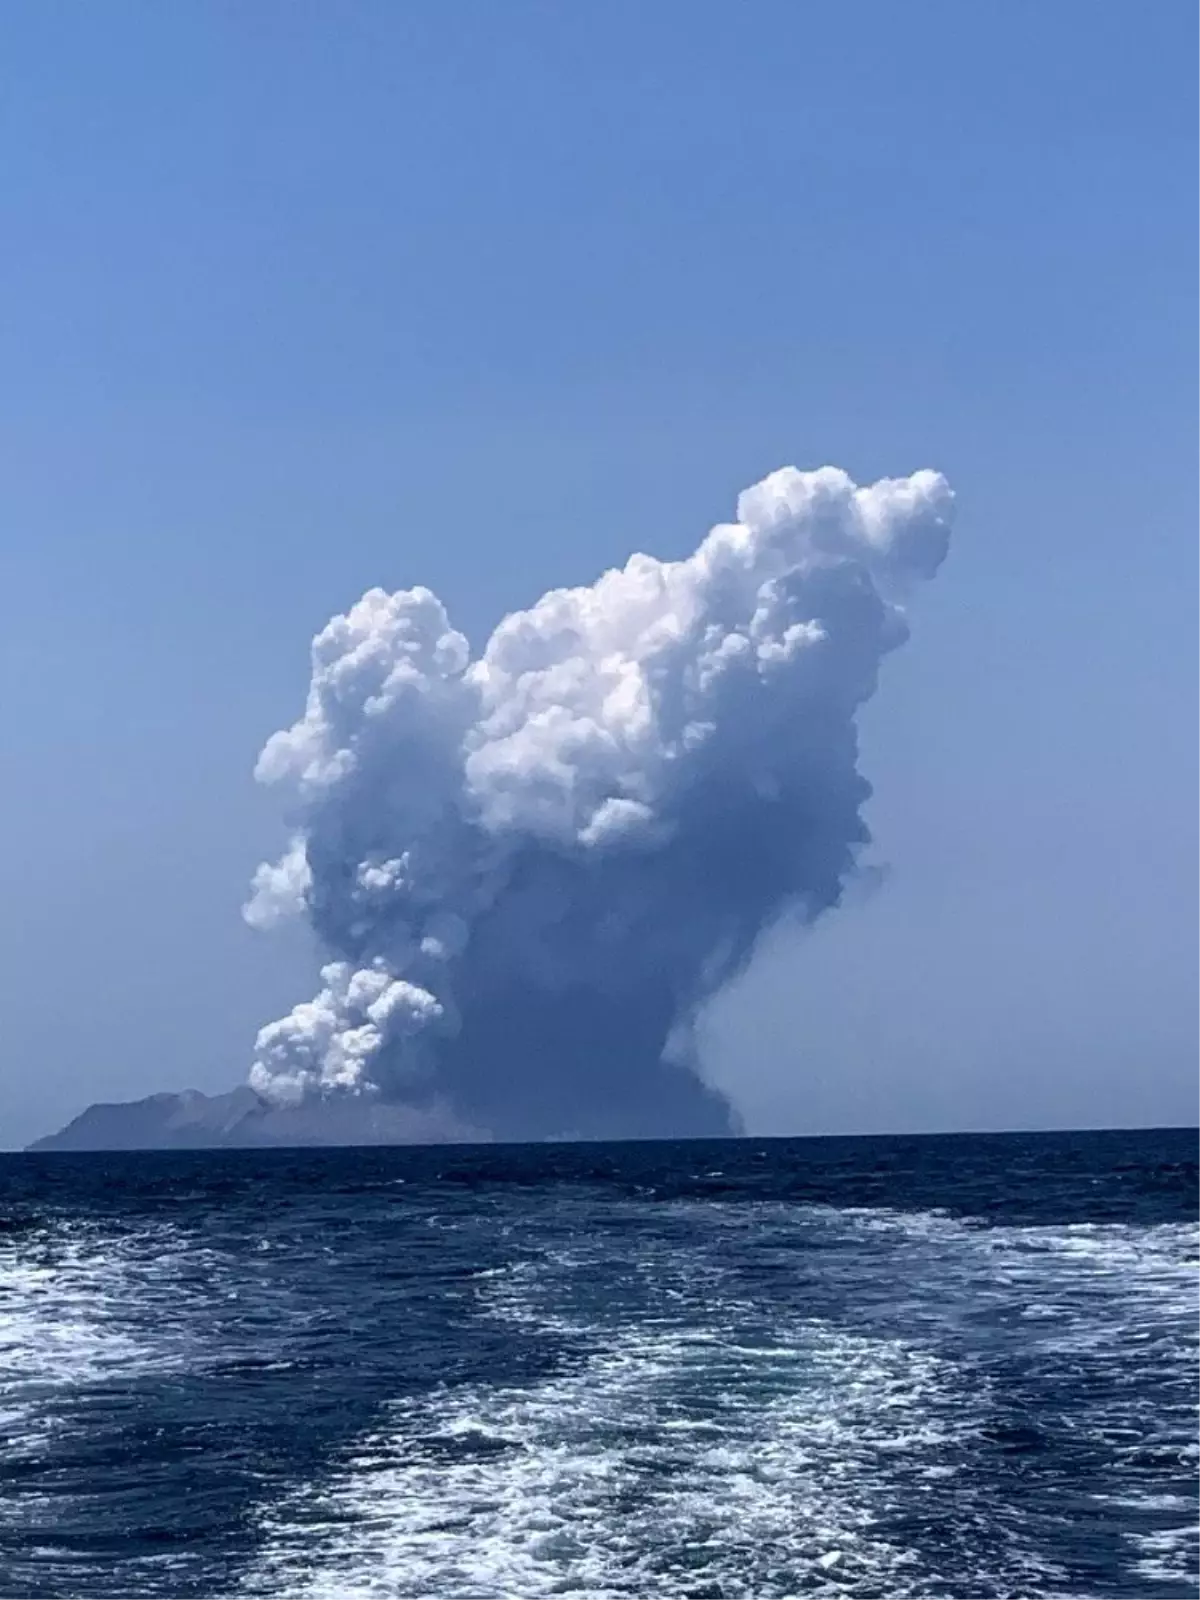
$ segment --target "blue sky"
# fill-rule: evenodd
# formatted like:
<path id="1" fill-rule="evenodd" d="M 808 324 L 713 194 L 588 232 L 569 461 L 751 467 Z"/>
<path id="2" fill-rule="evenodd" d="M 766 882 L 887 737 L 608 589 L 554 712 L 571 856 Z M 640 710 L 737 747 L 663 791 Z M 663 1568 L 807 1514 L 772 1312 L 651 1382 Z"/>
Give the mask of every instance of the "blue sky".
<path id="1" fill-rule="evenodd" d="M 870 820 L 888 879 L 799 942 L 778 943 L 713 1020 L 713 1071 L 772 1132 L 1176 1122 L 1196 1119 L 1196 9 L 1191 4 L 694 4 L 138 3 L 107 6 L 20 3 L 8 10 L 1 96 L 7 223 L 0 262 L 5 721 L 0 969 L 6 1017 L 0 1143 L 22 1143 L 96 1099 L 241 1080 L 257 1026 L 312 990 L 311 952 L 245 929 L 237 913 L 252 869 L 283 836 L 274 801 L 250 780 L 257 746 L 301 709 L 311 633 L 370 585 L 430 584 L 473 638 L 552 584 L 587 580 L 637 547 L 678 556 L 765 470 L 836 462 L 861 480 L 935 465 L 958 490 L 957 544 L 863 723 Z"/>

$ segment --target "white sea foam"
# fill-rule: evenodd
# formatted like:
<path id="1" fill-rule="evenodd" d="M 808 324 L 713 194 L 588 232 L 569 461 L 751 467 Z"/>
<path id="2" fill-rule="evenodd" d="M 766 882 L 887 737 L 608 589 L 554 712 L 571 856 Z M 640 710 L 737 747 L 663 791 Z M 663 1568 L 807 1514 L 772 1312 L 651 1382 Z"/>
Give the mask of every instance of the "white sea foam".
<path id="1" fill-rule="evenodd" d="M 971 1482 L 978 1439 L 996 1413 L 989 1382 L 921 1339 L 880 1336 L 766 1305 L 710 1253 L 672 1243 L 668 1236 L 629 1251 L 598 1315 L 594 1273 L 611 1245 L 569 1244 L 486 1278 L 481 1290 L 491 1314 L 517 1326 L 591 1341 L 594 1349 L 532 1384 L 469 1384 L 400 1403 L 320 1482 L 310 1483 L 261 1517 L 262 1550 L 237 1592 L 248 1600 L 536 1600 L 543 1595 L 573 1595 L 581 1600 L 785 1600 L 796 1595 L 897 1600 L 1070 1595 L 1065 1573 L 1012 1518 L 1000 1527 L 984 1486 Z M 735 1246 L 739 1227 L 771 1229 L 771 1208 L 722 1208 L 719 1232 Z M 933 1558 L 913 1529 L 937 1543 L 940 1511 L 954 1503 L 957 1522 Z M 830 1213 L 829 1224 L 854 1234 L 856 1219 Z M 802 1226 L 819 1232 L 827 1219 L 808 1212 Z M 631 1311 L 638 1286 L 647 1293 L 636 1319 Z M 941 1235 L 942 1218 L 922 1225 Z"/>
<path id="2" fill-rule="evenodd" d="M 71 1228 L 53 1227 L 0 1244 L 0 1425 L 6 1462 L 38 1455 L 49 1435 L 88 1425 L 87 1398 L 90 1390 L 118 1388 L 146 1374 L 185 1370 L 230 1355 L 229 1332 L 222 1319 L 222 1303 L 237 1296 L 217 1258 L 168 1224 L 150 1225 L 118 1233 L 76 1222 Z"/>
<path id="3" fill-rule="evenodd" d="M 907 1255 L 927 1258 L 915 1272 L 941 1284 L 948 1303 L 1020 1319 L 1021 1332 L 1012 1342 L 1021 1360 L 1036 1366 L 1041 1382 L 1073 1394 L 1072 1414 L 1063 1419 L 1063 1430 L 1104 1450 L 1106 1480 L 1123 1488 L 1086 1490 L 1097 1507 L 1112 1506 L 1119 1514 L 1120 1538 L 1130 1551 L 1129 1571 L 1136 1578 L 1200 1594 L 1200 1531 L 1197 1519 L 1197 1424 L 1195 1378 L 1198 1337 L 1200 1234 L 1194 1224 L 1133 1225 L 1101 1223 L 983 1228 L 939 1214 L 860 1213 L 860 1226 L 917 1244 Z M 1144 1486 L 1145 1473 L 1174 1486 L 1167 1490 Z"/>
<path id="4" fill-rule="evenodd" d="M 1086 1520 L 1134 1592 L 1196 1592 L 1195 1452 L 1196 1230 L 1186 1225 L 981 1226 L 942 1214 L 694 1201 L 592 1205 L 577 1220 L 566 1194 L 553 1214 L 504 1222 L 511 1261 L 474 1279 L 477 1313 L 511 1344 L 487 1377 L 396 1400 L 322 1472 L 259 1510 L 257 1551 L 242 1590 L 308 1600 L 414 1596 L 879 1595 L 1083 1593 L 1062 1530 Z M 263 1357 L 258 1318 L 242 1323 L 234 1285 L 217 1258 L 165 1224 L 119 1235 L 47 1233 L 0 1249 L 0 1415 L 10 1459 L 42 1460 L 56 1430 L 85 1425 L 102 1391 L 154 1374 L 222 1362 L 246 1338 Z M 1086 1463 L 1061 1491 L 1038 1463 L 1077 1449 Z M 0 1531 L 36 1508 L 14 1502 L 0 1514 Z"/>
<path id="5" fill-rule="evenodd" d="M 182 1395 L 196 1373 L 218 1383 L 230 1362 L 251 1356 L 259 1374 L 269 1371 L 276 1338 L 286 1338 L 287 1307 L 279 1305 L 268 1254 L 241 1262 L 219 1242 L 208 1246 L 193 1229 L 142 1218 L 134 1226 L 75 1217 L 8 1234 L 0 1242 L 0 1565 L 5 1594 L 177 1593 L 194 1579 L 194 1552 L 161 1537 L 164 1524 L 148 1506 L 174 1469 L 169 1439 L 170 1397 Z M 165 1426 L 151 1424 L 156 1401 L 166 1397 Z"/>
<path id="6" fill-rule="evenodd" d="M 602 1353 L 528 1388 L 467 1386 L 392 1407 L 384 1428 L 361 1443 L 338 1476 L 272 1512 L 264 1521 L 268 1552 L 248 1587 L 306 1597 L 673 1594 L 794 1592 L 798 1574 L 809 1573 L 805 1592 L 837 1594 L 869 1577 L 905 1593 L 909 1553 L 876 1527 L 905 1480 L 918 1493 L 938 1482 L 937 1459 L 972 1417 L 945 1404 L 946 1377 L 937 1358 L 894 1343 L 862 1339 L 815 1325 L 794 1327 L 788 1344 L 731 1345 L 715 1331 L 631 1332 Z"/>
<path id="7" fill-rule="evenodd" d="M 47 1424 L 46 1405 L 57 1395 L 178 1359 L 179 1351 L 164 1340 L 164 1325 L 153 1317 L 154 1302 L 160 1298 L 174 1242 L 166 1229 L 121 1239 L 101 1238 L 81 1227 L 70 1234 L 54 1231 L 0 1247 L 0 1424 L 5 1432 L 7 1453 L 19 1449 L 24 1431 L 38 1432 Z"/>
<path id="8" fill-rule="evenodd" d="M 1138 1576 L 1154 1583 L 1177 1585 L 1195 1585 L 1198 1564 L 1200 1560 L 1200 1531 L 1197 1527 L 1194 1504 L 1182 1512 L 1186 1521 L 1144 1533 L 1133 1533 L 1125 1535 L 1137 1552 L 1134 1569 Z"/>

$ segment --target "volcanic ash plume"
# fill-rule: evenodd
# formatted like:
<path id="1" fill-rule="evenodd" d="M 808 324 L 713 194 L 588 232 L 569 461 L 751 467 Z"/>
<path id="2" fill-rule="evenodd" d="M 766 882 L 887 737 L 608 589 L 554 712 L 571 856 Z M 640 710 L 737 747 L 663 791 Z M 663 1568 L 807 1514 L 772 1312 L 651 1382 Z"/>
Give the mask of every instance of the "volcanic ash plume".
<path id="1" fill-rule="evenodd" d="M 268 741 L 256 766 L 259 781 L 288 786 L 296 830 L 281 860 L 258 868 L 246 916 L 257 927 L 302 914 L 329 955 L 317 996 L 259 1031 L 250 1081 L 273 1104 L 368 1094 L 503 1137 L 675 1135 L 730 1132 L 734 1112 L 696 1073 L 690 1032 L 698 1010 L 747 960 L 761 931 L 786 910 L 807 919 L 834 905 L 868 836 L 859 809 L 871 790 L 857 770 L 856 709 L 874 693 L 880 659 L 908 637 L 903 601 L 915 580 L 931 578 L 946 554 L 953 495 L 934 471 L 859 489 L 841 470 L 777 471 L 739 496 L 736 522 L 715 527 L 687 560 L 666 563 L 640 553 L 589 587 L 553 591 L 500 623 L 477 659 L 430 590 L 372 591 L 315 637 L 305 715 Z"/>

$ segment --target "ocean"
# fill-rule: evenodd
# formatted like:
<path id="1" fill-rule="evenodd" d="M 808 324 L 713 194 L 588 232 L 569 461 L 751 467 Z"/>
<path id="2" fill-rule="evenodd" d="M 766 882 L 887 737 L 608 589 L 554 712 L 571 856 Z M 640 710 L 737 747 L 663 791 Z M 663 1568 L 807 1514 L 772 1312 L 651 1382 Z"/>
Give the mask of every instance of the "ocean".
<path id="1" fill-rule="evenodd" d="M 0 1596 L 359 1596 L 1196 1596 L 1197 1591 L 1197 1134 L 1180 1131 L 299 1151 L 0 1156 Z"/>

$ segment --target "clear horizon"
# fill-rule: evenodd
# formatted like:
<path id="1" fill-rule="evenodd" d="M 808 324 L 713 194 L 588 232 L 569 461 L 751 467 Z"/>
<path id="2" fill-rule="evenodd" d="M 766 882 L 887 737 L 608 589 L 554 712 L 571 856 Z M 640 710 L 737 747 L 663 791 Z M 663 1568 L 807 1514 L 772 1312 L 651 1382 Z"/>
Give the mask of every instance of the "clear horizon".
<path id="1" fill-rule="evenodd" d="M 525 3 L 407 10 L 363 0 L 349 12 L 130 3 L 92 10 L 13 9 L 4 71 L 11 171 L 3 398 L 8 772 L 0 950 L 9 1038 L 0 1091 L 0 1147 L 20 1148 L 95 1104 L 190 1088 L 218 1094 L 246 1081 L 258 1028 L 314 993 L 318 957 L 304 930 L 264 938 L 240 918 L 254 867 L 287 847 L 287 807 L 252 781 L 258 749 L 302 712 L 311 637 L 370 588 L 431 587 L 476 648 L 502 617 L 558 585 L 586 584 L 636 550 L 676 561 L 733 511 L 737 492 L 778 467 L 844 466 L 860 484 L 936 468 L 957 494 L 953 547 L 859 719 L 871 872 L 809 931 L 777 930 L 704 1021 L 704 1065 L 758 1138 L 1192 1127 L 1197 1124 L 1196 391 L 1196 13 L 1182 4 L 920 9 L 613 5 L 601 15 Z"/>

